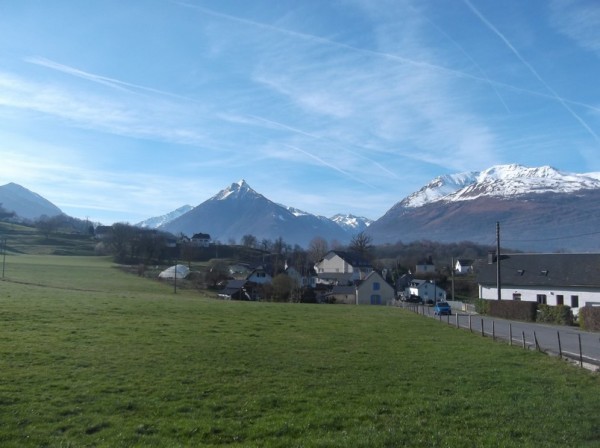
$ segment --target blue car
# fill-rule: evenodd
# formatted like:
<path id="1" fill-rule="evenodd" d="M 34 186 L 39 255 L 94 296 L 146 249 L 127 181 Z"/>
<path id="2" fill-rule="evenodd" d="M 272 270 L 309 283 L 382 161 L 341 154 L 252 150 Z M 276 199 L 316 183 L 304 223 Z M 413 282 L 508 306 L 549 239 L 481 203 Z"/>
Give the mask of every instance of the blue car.
<path id="1" fill-rule="evenodd" d="M 450 305 L 446 302 L 441 301 L 443 302 L 437 302 L 435 305 L 434 310 L 434 314 L 437 315 L 451 315 L 452 313 Z"/>

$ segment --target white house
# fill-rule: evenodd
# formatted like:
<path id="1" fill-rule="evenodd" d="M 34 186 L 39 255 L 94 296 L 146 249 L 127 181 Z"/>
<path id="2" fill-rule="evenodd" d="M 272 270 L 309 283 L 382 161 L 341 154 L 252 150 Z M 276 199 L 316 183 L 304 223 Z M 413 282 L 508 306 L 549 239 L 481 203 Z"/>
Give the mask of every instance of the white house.
<path id="1" fill-rule="evenodd" d="M 427 259 L 419 261 L 416 265 L 415 268 L 415 274 L 432 274 L 436 272 L 436 267 L 434 263 L 433 262 L 431 257 L 428 257 Z"/>
<path id="2" fill-rule="evenodd" d="M 211 238 L 209 234 L 201 233 L 197 233 L 192 236 L 190 243 L 193 247 L 209 247 L 210 242 Z"/>
<path id="3" fill-rule="evenodd" d="M 425 301 L 434 301 L 434 302 L 446 300 L 446 293 L 444 289 L 436 285 L 434 282 L 426 280 L 413 279 L 407 289 L 406 294 L 408 296 L 413 295 L 418 296 Z"/>
<path id="4" fill-rule="evenodd" d="M 566 305 L 572 308 L 574 315 L 578 314 L 579 308 L 587 304 L 600 303 L 600 254 L 593 254 L 520 254 L 500 255 L 500 286 L 501 300 L 515 300 L 528 301 L 555 306 L 560 305 Z M 477 281 L 479 285 L 479 294 L 480 298 L 491 300 L 497 300 L 497 257 L 490 257 L 487 262 L 478 266 Z"/>
<path id="5" fill-rule="evenodd" d="M 337 251 L 330 251 L 320 260 L 315 264 L 315 268 L 318 278 L 318 283 L 323 283 L 333 285 L 337 284 L 342 285 L 365 279 L 369 273 L 373 271 L 370 262 L 359 255 L 354 253 L 335 250 Z"/>
<path id="6" fill-rule="evenodd" d="M 458 274 L 467 274 L 472 272 L 473 268 L 473 260 L 465 259 L 457 259 L 454 268 L 455 273 Z"/>

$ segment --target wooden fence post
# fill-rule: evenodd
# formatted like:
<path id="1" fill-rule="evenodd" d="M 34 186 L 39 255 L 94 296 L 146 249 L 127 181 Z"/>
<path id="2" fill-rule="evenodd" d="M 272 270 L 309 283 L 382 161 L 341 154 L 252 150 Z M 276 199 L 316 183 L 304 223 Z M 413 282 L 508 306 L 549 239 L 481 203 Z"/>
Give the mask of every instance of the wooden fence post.
<path id="1" fill-rule="evenodd" d="M 522 331 L 522 341 L 523 349 L 526 349 L 526 344 L 524 331 Z"/>
<path id="2" fill-rule="evenodd" d="M 482 317 L 481 322 L 481 333 L 482 337 L 485 337 L 484 328 L 484 321 Z"/>
<path id="3" fill-rule="evenodd" d="M 512 346 L 512 323 L 509 323 L 509 345 Z"/>
<path id="4" fill-rule="evenodd" d="M 580 367 L 583 367 L 583 363 L 582 348 L 581 340 L 581 336 L 578 332 L 578 339 L 579 351 L 579 355 Z"/>
<path id="5" fill-rule="evenodd" d="M 560 333 L 561 332 L 557 331 L 558 344 L 559 356 L 560 357 L 562 358 L 562 350 L 560 337 Z"/>

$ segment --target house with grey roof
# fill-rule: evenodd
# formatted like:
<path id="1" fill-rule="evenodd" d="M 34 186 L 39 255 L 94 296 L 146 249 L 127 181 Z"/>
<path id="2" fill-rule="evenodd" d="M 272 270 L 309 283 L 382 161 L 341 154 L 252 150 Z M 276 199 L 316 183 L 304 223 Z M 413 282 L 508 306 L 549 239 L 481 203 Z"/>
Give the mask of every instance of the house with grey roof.
<path id="1" fill-rule="evenodd" d="M 536 302 L 553 306 L 560 305 L 566 305 L 572 308 L 574 314 L 578 313 L 580 307 L 595 304 L 600 304 L 600 254 L 512 254 L 500 256 L 500 294 L 501 300 L 516 300 Z M 498 257 L 489 256 L 487 262 L 480 262 L 477 266 L 477 281 L 479 285 L 479 298 L 491 300 L 497 300 L 497 269 Z"/>
<path id="2" fill-rule="evenodd" d="M 316 263 L 314 267 L 318 277 L 317 283 L 336 285 L 344 285 L 351 284 L 356 281 L 365 279 L 369 273 L 374 270 L 370 262 L 358 254 L 351 252 L 332 250 L 327 253 L 323 258 Z"/>
<path id="3" fill-rule="evenodd" d="M 376 271 L 372 271 L 362 280 L 357 281 L 353 285 L 334 285 L 331 289 L 325 296 L 329 303 L 353 304 L 360 305 L 386 305 L 395 299 L 395 289 Z"/>
<path id="4" fill-rule="evenodd" d="M 472 273 L 474 260 L 460 258 L 456 260 L 454 268 L 455 273 L 460 275 L 465 274 Z"/>

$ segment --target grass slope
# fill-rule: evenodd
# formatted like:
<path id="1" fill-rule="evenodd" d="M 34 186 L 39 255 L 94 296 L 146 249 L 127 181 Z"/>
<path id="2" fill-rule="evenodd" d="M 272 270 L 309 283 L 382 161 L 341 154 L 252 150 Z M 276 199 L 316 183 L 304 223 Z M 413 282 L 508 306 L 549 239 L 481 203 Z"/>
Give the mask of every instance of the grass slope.
<path id="1" fill-rule="evenodd" d="M 35 228 L 12 223 L 0 222 L 0 240 L 6 239 L 7 243 L 7 252 L 47 255 L 51 254 L 56 255 L 94 255 L 94 247 L 96 242 L 88 235 L 75 234 L 55 232 L 47 236 L 42 234 Z"/>
<path id="2" fill-rule="evenodd" d="M 125 274 L 101 258 L 10 256 L 6 280 L 0 283 L 0 447 L 52 446 L 303 446 L 310 447 L 343 446 L 369 447 L 386 446 L 475 447 L 600 446 L 600 383 L 598 375 L 572 367 L 556 359 L 499 344 L 395 308 L 226 302 L 205 299 L 184 291 L 174 296 L 171 286 Z"/>

